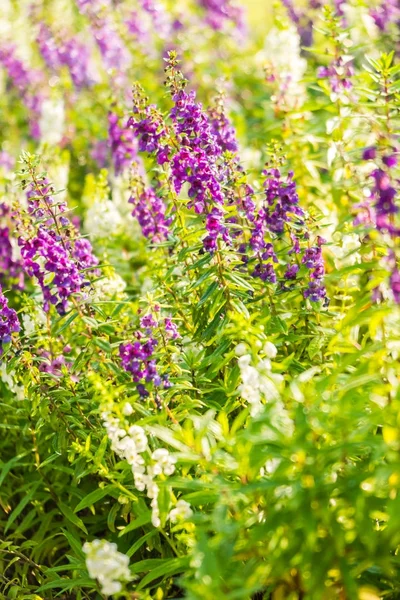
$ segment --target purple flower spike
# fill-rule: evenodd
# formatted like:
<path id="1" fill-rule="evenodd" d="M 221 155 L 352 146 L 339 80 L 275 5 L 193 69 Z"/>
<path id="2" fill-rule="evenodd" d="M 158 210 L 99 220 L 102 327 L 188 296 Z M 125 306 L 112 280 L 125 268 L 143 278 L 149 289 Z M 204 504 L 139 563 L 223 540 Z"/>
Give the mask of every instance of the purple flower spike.
<path id="1" fill-rule="evenodd" d="M 20 331 L 20 326 L 16 312 L 8 306 L 8 302 L 6 298 L 3 293 L 1 286 L 0 287 L 0 355 L 4 354 L 3 353 L 3 345 L 9 343 L 12 338 L 12 333 L 16 333 Z"/>

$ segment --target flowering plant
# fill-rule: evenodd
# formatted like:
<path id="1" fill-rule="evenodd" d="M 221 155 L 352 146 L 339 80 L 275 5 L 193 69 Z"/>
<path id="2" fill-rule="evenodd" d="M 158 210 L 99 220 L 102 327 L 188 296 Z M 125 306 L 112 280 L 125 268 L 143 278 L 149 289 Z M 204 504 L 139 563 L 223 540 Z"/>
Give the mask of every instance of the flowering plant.
<path id="1" fill-rule="evenodd" d="M 398 127 L 399 121 L 398 6 L 378 0 L 370 6 L 359 0 L 275 3 L 263 23 L 234 0 L 187 0 L 183 4 L 157 0 L 53 0 L 33 3 L 7 1 L 0 19 L 0 124 L 0 403 L 2 436 L 0 462 L 0 598 L 35 600 L 102 598 L 215 600 L 396 599 L 400 593 L 398 573 L 400 476 L 399 383 L 400 288 Z"/>

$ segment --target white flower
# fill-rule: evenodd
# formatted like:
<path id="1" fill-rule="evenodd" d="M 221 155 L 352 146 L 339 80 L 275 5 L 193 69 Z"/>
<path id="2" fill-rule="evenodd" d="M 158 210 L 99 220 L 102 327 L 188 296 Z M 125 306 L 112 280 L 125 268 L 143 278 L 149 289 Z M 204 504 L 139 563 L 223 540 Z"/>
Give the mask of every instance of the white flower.
<path id="1" fill-rule="evenodd" d="M 16 375 L 15 371 L 7 372 L 6 363 L 2 362 L 0 364 L 0 377 L 3 382 L 13 394 L 15 394 L 17 400 L 24 400 L 25 396 L 25 391 L 24 387 L 17 384 L 15 380 Z"/>
<path id="2" fill-rule="evenodd" d="M 64 103 L 62 99 L 52 100 L 54 99 L 45 99 L 42 104 L 42 110 L 39 122 L 41 137 L 42 142 L 56 146 L 62 139 L 64 131 L 64 120 L 65 118 Z"/>
<path id="3" fill-rule="evenodd" d="M 113 298 L 122 299 L 124 295 L 124 291 L 126 287 L 126 284 L 122 277 L 116 273 L 111 276 L 99 279 L 93 283 L 93 289 L 89 295 L 88 299 L 91 301 L 99 302 Z"/>
<path id="4" fill-rule="evenodd" d="M 265 64 L 271 70 L 278 85 L 281 97 L 287 105 L 295 107 L 304 101 L 305 95 L 305 88 L 301 81 L 307 68 L 307 61 L 300 54 L 300 38 L 295 28 L 294 26 L 284 29 L 279 29 L 275 27 L 270 30 L 265 39 L 264 49 L 256 55 L 256 62 L 259 64 Z"/>
<path id="5" fill-rule="evenodd" d="M 171 521 L 174 522 L 186 520 L 192 516 L 193 512 L 191 508 L 189 503 L 182 499 L 179 499 L 174 509 L 171 510 L 168 516 Z"/>
<path id="6" fill-rule="evenodd" d="M 122 413 L 126 416 L 128 416 L 132 415 L 134 411 L 132 405 L 128 402 L 126 402 L 123 407 L 122 409 Z"/>
<path id="7" fill-rule="evenodd" d="M 45 326 L 47 321 L 46 313 L 38 306 L 33 310 L 28 313 L 22 313 L 22 320 L 24 331 L 26 336 L 31 336 L 37 331 Z"/>
<path id="8" fill-rule="evenodd" d="M 103 540 L 95 539 L 93 542 L 84 544 L 83 549 L 86 555 L 86 564 L 88 572 L 91 578 L 97 579 L 101 586 L 102 593 L 106 595 L 111 595 L 120 592 L 122 588 L 121 581 L 129 581 L 131 577 L 129 569 L 129 558 L 118 550 L 116 544 Z"/>
<path id="9" fill-rule="evenodd" d="M 147 438 L 144 430 L 141 426 L 134 425 L 129 428 L 128 433 L 130 437 L 134 440 L 138 453 L 141 453 L 145 451 L 147 447 Z"/>
<path id="10" fill-rule="evenodd" d="M 235 348 L 235 353 L 237 356 L 241 356 L 247 353 L 247 348 L 246 344 L 243 343 L 239 343 Z"/>
<path id="11" fill-rule="evenodd" d="M 277 355 L 277 348 L 272 342 L 266 341 L 263 347 L 264 354 L 265 354 L 267 358 L 272 359 L 276 357 Z"/>
<path id="12" fill-rule="evenodd" d="M 159 448 L 152 453 L 152 459 L 157 462 L 153 467 L 154 473 L 155 475 L 163 473 L 166 475 L 172 475 L 175 470 L 175 464 L 177 461 L 176 457 L 170 455 L 168 450 L 163 448 Z"/>
<path id="13" fill-rule="evenodd" d="M 114 202 L 110 200 L 102 200 L 100 201 L 96 201 L 91 205 L 87 211 L 84 223 L 85 229 L 93 239 L 100 238 L 106 238 L 113 235 L 117 235 L 121 228 L 122 222 L 122 218 L 120 213 Z"/>

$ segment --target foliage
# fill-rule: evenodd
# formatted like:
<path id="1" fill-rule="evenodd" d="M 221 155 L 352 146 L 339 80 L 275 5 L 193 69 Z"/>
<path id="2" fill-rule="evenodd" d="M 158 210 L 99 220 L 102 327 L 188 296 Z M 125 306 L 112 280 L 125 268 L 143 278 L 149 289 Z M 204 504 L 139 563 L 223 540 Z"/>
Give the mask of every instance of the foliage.
<path id="1" fill-rule="evenodd" d="M 245 21 L 245 13 L 233 0 L 173 2 L 93 0 L 45 0 L 34 3 L 8 0 L 1 17 L 0 180 L 0 403 L 2 436 L 0 462 L 0 598 L 26 600 L 88 598 L 240 600 L 397 599 L 400 595 L 398 550 L 399 546 L 400 428 L 399 366 L 400 300 L 398 184 L 399 65 L 397 52 L 399 15 L 395 4 L 349 0 L 330 4 L 283 2 L 271 8 L 271 27 Z"/>

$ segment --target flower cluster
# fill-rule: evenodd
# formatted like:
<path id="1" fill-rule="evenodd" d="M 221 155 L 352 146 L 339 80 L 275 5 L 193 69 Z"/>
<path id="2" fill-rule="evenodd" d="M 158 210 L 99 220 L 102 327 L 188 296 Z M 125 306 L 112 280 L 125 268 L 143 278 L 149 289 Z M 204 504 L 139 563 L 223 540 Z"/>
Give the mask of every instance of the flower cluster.
<path id="1" fill-rule="evenodd" d="M 154 355 L 158 342 L 155 336 L 156 332 L 170 339 L 177 339 L 179 336 L 176 326 L 169 318 L 164 319 L 164 331 L 162 331 L 162 325 L 151 312 L 140 319 L 140 328 L 135 334 L 137 339 L 134 343 L 120 344 L 119 353 L 123 369 L 132 374 L 134 381 L 138 384 L 137 387 L 139 393 L 142 397 L 146 397 L 150 394 L 146 388 L 146 384 L 152 384 L 155 388 L 162 387 L 167 388 L 171 385 L 167 376 L 161 376 L 158 372 Z"/>
<path id="2" fill-rule="evenodd" d="M 147 492 L 147 497 L 151 500 L 152 516 L 152 525 L 158 528 L 161 524 L 158 502 L 159 487 L 154 479 L 158 476 L 171 476 L 175 470 L 176 459 L 166 448 L 159 448 L 151 452 L 148 447 L 148 440 L 144 429 L 137 425 L 130 426 L 127 431 L 122 427 L 121 422 L 118 418 L 112 417 L 108 411 L 102 412 L 103 424 L 111 441 L 113 451 L 120 457 L 128 462 L 132 469 L 136 490 Z M 173 521 L 190 517 L 188 504 L 184 512 L 181 504 L 175 512 L 171 511 L 169 516 Z M 123 410 L 124 414 L 129 416 L 133 411 L 130 404 L 126 403 Z M 145 461 L 145 452 L 148 457 Z"/>
<path id="3" fill-rule="evenodd" d="M 12 338 L 12 334 L 20 331 L 20 326 L 18 318 L 15 310 L 9 307 L 7 299 L 4 295 L 0 285 L 0 355 L 4 354 L 3 353 L 3 348 L 4 344 L 8 344 Z"/>
<path id="4" fill-rule="evenodd" d="M 226 23 L 232 23 L 242 35 L 245 31 L 245 26 L 243 8 L 234 2 L 234 0 L 198 0 L 199 5 L 206 11 L 206 22 L 214 29 L 218 31 L 223 29 Z"/>
<path id="5" fill-rule="evenodd" d="M 9 226 L 2 226 L 0 229 L 0 283 L 4 286 L 5 284 L 12 287 L 20 290 L 24 289 L 24 278 L 23 265 L 16 240 L 11 234 Z M 10 217 L 10 208 L 4 203 L 0 203 L 0 218 L 4 222 L 9 215 Z"/>
<path id="6" fill-rule="evenodd" d="M 57 239 L 57 234 L 53 231 L 48 231 L 42 226 L 37 229 L 36 236 L 31 239 L 19 239 L 24 266 L 29 276 L 36 278 L 42 290 L 45 302 L 43 307 L 47 312 L 51 305 L 55 305 L 58 312 L 63 315 L 67 310 L 69 297 L 79 292 L 83 284 L 83 279 L 76 265 L 71 259 L 67 250 Z"/>
<path id="7" fill-rule="evenodd" d="M 285 224 L 293 220 L 293 217 L 297 217 L 297 221 L 302 224 L 302 220 L 304 216 L 304 212 L 300 206 L 296 188 L 296 184 L 293 179 L 293 172 L 289 172 L 285 181 L 283 181 L 279 169 L 270 169 L 263 172 L 266 177 L 264 184 L 266 202 L 265 213 L 265 221 L 269 230 L 275 233 L 279 234 L 283 233 Z"/>
<path id="8" fill-rule="evenodd" d="M 37 38 L 37 41 L 40 52 L 48 67 L 57 72 L 61 67 L 66 66 L 69 70 L 73 84 L 79 89 L 92 83 L 89 71 L 89 63 L 90 55 L 89 48 L 75 37 L 71 37 L 68 39 L 63 39 L 59 45 L 49 28 L 41 22 Z"/>
<path id="9" fill-rule="evenodd" d="M 115 172 L 117 175 L 121 173 L 131 165 L 136 156 L 136 146 L 133 132 L 130 127 L 121 126 L 121 120 L 117 114 L 110 112 L 108 116 L 109 128 L 109 139 Z"/>
<path id="10" fill-rule="evenodd" d="M 211 108 L 207 111 L 211 127 L 212 134 L 222 152 L 229 152 L 236 153 L 238 150 L 238 146 L 235 129 L 225 114 L 223 108 L 222 102 L 215 107 Z"/>
<path id="11" fill-rule="evenodd" d="M 129 58 L 127 49 L 107 9 L 110 8 L 110 3 L 99 0 L 93 1 L 77 0 L 79 10 L 89 18 L 91 28 L 107 71 L 113 71 L 117 73 L 113 80 L 118 84 L 124 82 L 125 78 L 123 74 L 129 63 Z"/>
<path id="12" fill-rule="evenodd" d="M 300 37 L 294 26 L 284 29 L 272 28 L 266 37 L 263 51 L 256 58 L 263 60 L 268 83 L 273 87 L 274 94 L 272 100 L 278 108 L 293 108 L 302 104 L 305 97 L 305 89 L 302 79 L 307 67 L 307 61 L 301 55 L 301 44 Z M 286 49 L 282 53 L 282 48 Z"/>
<path id="13" fill-rule="evenodd" d="M 132 128 L 135 136 L 138 140 L 139 151 L 142 152 L 152 153 L 156 155 L 158 164 L 162 165 L 168 161 L 170 150 L 165 140 L 166 134 L 165 126 L 161 116 L 154 105 L 143 106 L 141 100 L 142 100 L 139 88 L 135 88 L 134 93 L 134 114 L 128 119 L 128 126 Z"/>
<path id="14" fill-rule="evenodd" d="M 131 183 L 131 195 L 128 202 L 133 205 L 132 216 L 136 218 L 140 226 L 144 236 L 154 243 L 158 243 L 168 238 L 169 229 L 172 219 L 165 216 L 166 208 L 164 201 L 150 188 L 145 186 L 142 178 L 138 175 Z"/>
<path id="15" fill-rule="evenodd" d="M 400 8 L 399 4 L 397 0 L 382 0 L 378 5 L 371 8 L 370 10 L 370 14 L 374 21 L 376 25 L 381 31 L 386 32 L 393 23 L 397 26 L 400 19 Z"/>
<path id="16" fill-rule="evenodd" d="M 372 187 L 369 191 L 369 196 L 365 202 L 358 206 L 360 211 L 355 220 L 356 224 L 363 223 L 374 227 L 383 234 L 387 234 L 395 241 L 400 234 L 400 229 L 396 220 L 396 216 L 399 212 L 399 208 L 396 202 L 397 192 L 391 171 L 397 166 L 397 153 L 393 148 L 392 151 L 383 153 L 380 157 L 382 163 L 374 169 L 370 175 L 374 182 Z M 396 302 L 400 302 L 399 285 L 399 273 L 394 250 L 390 250 L 386 261 L 391 273 L 389 280 L 390 287 Z M 363 155 L 363 159 L 369 161 L 378 161 L 378 152 L 376 147 L 372 146 L 364 150 Z"/>
<path id="17" fill-rule="evenodd" d="M 170 511 L 168 518 L 174 523 L 190 519 L 193 514 L 193 512 L 189 503 L 182 499 L 179 499 L 176 504 L 175 508 Z"/>
<path id="18" fill-rule="evenodd" d="M 322 79 L 328 79 L 332 91 L 336 94 L 340 94 L 343 92 L 352 88 L 352 83 L 351 79 L 354 74 L 354 69 L 352 63 L 352 57 L 348 56 L 340 56 L 332 61 L 330 65 L 318 68 L 317 76 Z"/>
<path id="19" fill-rule="evenodd" d="M 265 357 L 259 360 L 256 367 L 251 365 L 252 359 L 245 344 L 239 344 L 236 348 L 236 353 L 239 357 L 238 364 L 242 381 L 238 389 L 240 396 L 249 403 L 251 416 L 257 416 L 262 410 L 263 406 L 263 402 L 278 400 L 280 396 L 279 388 L 282 381 L 282 377 L 276 374 L 272 373 L 271 359 L 275 358 L 277 354 L 277 348 L 270 342 L 266 342 L 263 349 L 263 353 Z"/>
<path id="20" fill-rule="evenodd" d="M 308 298 L 313 302 L 317 302 L 326 298 L 326 289 L 323 280 L 325 273 L 324 261 L 322 255 L 322 246 L 326 241 L 319 237 L 317 239 L 317 245 L 305 249 L 302 259 L 302 263 L 310 270 L 310 278 L 307 289 L 304 292 L 304 297 Z"/>
<path id="21" fill-rule="evenodd" d="M 122 582 L 127 582 L 132 578 L 129 569 L 129 557 L 119 552 L 115 543 L 111 543 L 105 540 L 96 539 L 91 542 L 86 542 L 83 546 L 83 550 L 86 555 L 86 564 L 89 575 L 92 579 L 97 579 L 101 587 L 102 594 L 111 595 L 119 593 L 122 589 Z"/>
<path id="22" fill-rule="evenodd" d="M 42 103 L 44 98 L 43 94 L 40 90 L 43 79 L 42 73 L 38 70 L 29 68 L 17 57 L 15 47 L 11 45 L 0 46 L 0 63 L 5 69 L 9 78 L 19 93 L 29 112 L 30 127 L 32 136 L 37 139 L 40 138 L 40 129 L 38 123 L 40 118 Z"/>
<path id="23" fill-rule="evenodd" d="M 88 283 L 80 271 L 82 269 L 94 272 L 94 268 L 98 263 L 98 259 L 93 255 L 91 246 L 88 240 L 80 238 L 68 219 L 64 214 L 67 208 L 64 202 L 57 202 L 53 197 L 53 190 L 46 178 L 41 178 L 30 184 L 27 190 L 28 210 L 31 220 L 31 235 L 23 234 L 20 228 L 18 243 L 20 247 L 24 268 L 30 277 L 35 277 L 39 284 L 43 293 L 45 311 L 49 310 L 51 305 L 55 305 L 58 312 L 63 315 L 68 308 L 68 299 L 82 290 Z M 73 233 L 78 237 L 74 240 Z"/>
<path id="24" fill-rule="evenodd" d="M 397 213 L 399 209 L 395 202 L 397 191 L 393 184 L 390 174 L 390 170 L 397 166 L 397 158 L 396 153 L 392 152 L 382 156 L 382 167 L 377 168 L 372 171 L 371 176 L 374 180 L 374 184 L 371 191 L 374 204 L 375 214 L 375 223 L 378 230 L 382 232 L 386 231 L 393 236 L 398 236 L 400 231 L 393 223 L 393 216 Z M 364 150 L 363 157 L 366 160 L 374 160 L 377 156 L 376 148 L 372 147 Z"/>

